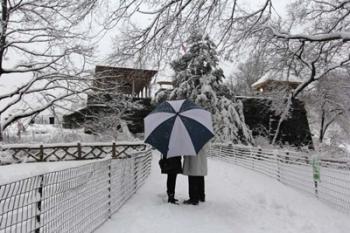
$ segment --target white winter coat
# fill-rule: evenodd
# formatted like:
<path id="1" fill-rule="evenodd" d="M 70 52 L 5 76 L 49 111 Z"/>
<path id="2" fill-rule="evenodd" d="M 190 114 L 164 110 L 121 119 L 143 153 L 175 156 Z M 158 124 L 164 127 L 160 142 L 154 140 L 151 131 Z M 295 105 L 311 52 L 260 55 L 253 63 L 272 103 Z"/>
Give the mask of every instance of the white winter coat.
<path id="1" fill-rule="evenodd" d="M 206 176 L 208 172 L 207 163 L 207 156 L 209 152 L 210 145 L 208 143 L 203 146 L 203 148 L 198 152 L 197 156 L 184 156 L 183 169 L 183 173 L 184 175 L 193 176 Z"/>

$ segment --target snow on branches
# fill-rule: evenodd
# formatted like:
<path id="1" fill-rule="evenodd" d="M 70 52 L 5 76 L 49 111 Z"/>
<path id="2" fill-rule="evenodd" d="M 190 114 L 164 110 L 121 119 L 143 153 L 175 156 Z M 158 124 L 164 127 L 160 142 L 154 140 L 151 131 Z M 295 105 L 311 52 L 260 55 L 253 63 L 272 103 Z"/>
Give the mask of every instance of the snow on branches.
<path id="1" fill-rule="evenodd" d="M 200 33 L 196 32 L 191 35 L 188 41 L 189 45 L 189 50 L 181 57 L 170 64 L 175 72 L 174 83 L 174 90 L 169 93 L 169 99 L 190 99 L 212 113 L 215 133 L 217 141 L 226 142 L 231 142 L 249 144 L 253 143 L 253 139 L 249 130 L 245 124 L 241 105 L 234 101 L 233 93 L 223 84 L 224 75 L 222 70 L 218 64 L 218 59 L 215 45 L 208 36 L 204 36 Z"/>

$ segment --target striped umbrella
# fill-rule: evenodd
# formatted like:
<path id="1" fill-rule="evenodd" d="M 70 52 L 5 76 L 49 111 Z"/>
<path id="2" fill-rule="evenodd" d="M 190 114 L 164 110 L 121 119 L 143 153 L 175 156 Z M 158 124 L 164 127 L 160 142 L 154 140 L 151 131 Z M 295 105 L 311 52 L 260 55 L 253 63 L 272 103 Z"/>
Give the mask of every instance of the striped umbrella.
<path id="1" fill-rule="evenodd" d="M 214 136 L 211 115 L 210 113 L 199 106 L 188 100 L 177 100 L 173 101 L 166 101 L 158 105 L 149 115 L 144 118 L 145 132 L 145 142 L 151 145 L 160 151 L 167 158 L 184 155 L 190 155 L 195 156 L 204 145 L 207 142 Z"/>

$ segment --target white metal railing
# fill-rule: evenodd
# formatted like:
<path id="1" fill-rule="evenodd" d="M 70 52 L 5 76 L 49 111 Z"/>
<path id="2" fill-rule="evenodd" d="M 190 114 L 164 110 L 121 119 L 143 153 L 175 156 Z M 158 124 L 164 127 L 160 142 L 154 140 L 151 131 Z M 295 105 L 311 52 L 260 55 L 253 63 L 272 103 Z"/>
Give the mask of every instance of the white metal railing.
<path id="1" fill-rule="evenodd" d="M 319 199 L 333 206 L 346 212 L 350 212 L 350 163 L 346 161 L 319 160 L 316 164 L 311 161 L 311 156 L 306 153 L 264 149 L 253 147 L 229 144 L 213 144 L 211 147 L 210 155 L 256 171 L 276 179 L 282 183 L 292 187 L 316 196 Z"/>
<path id="2" fill-rule="evenodd" d="M 6 184 L 0 185 L 0 233 L 66 233 L 70 232 L 79 233 L 87 233 L 92 232 L 102 224 L 128 200 L 144 182 L 146 178 L 150 173 L 151 163 L 151 149 L 149 148 L 141 152 L 137 152 L 127 156 L 119 157 L 112 159 L 105 159 L 92 162 L 88 164 L 59 171 L 47 173 L 13 182 Z"/>

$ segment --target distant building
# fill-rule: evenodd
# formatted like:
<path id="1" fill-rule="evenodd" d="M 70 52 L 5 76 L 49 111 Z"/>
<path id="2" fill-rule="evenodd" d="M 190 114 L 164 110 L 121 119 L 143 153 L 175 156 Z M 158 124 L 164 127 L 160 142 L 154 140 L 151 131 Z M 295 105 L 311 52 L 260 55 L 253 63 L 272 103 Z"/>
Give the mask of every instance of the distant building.
<path id="1" fill-rule="evenodd" d="M 30 124 L 52 124 L 50 125 L 58 124 L 62 122 L 62 117 L 60 114 L 59 116 L 51 114 L 49 115 L 40 114 L 34 117 L 30 120 Z"/>
<path id="2" fill-rule="evenodd" d="M 133 97 L 146 98 L 151 98 L 150 87 L 151 81 L 153 77 L 157 72 L 156 70 L 152 70 L 138 69 L 117 67 L 101 66 L 96 66 L 95 71 L 95 77 L 93 82 L 93 86 L 97 88 L 108 89 L 115 87 L 120 92 L 124 94 L 129 95 Z"/>
<path id="3" fill-rule="evenodd" d="M 251 96 L 236 96 L 236 99 L 242 100 L 245 122 L 252 132 L 253 137 L 263 137 L 271 143 L 276 134 L 280 117 L 279 113 L 276 113 L 276 103 L 282 105 L 283 105 L 283 100 L 287 101 L 286 94 L 296 89 L 303 81 L 300 77 L 294 75 L 285 71 L 269 71 L 258 80 L 250 86 L 255 91 L 255 95 Z M 297 99 L 294 99 L 290 107 L 290 114 L 288 118 L 283 121 L 277 134 L 276 143 L 282 146 L 285 145 L 291 145 L 297 148 L 305 148 L 314 149 L 312 138 L 305 107 L 303 102 Z"/>
<path id="4" fill-rule="evenodd" d="M 159 87 L 158 90 L 158 91 L 161 90 L 172 90 L 173 88 L 173 82 L 171 81 L 158 81 L 157 83 Z"/>
<path id="5" fill-rule="evenodd" d="M 290 74 L 285 73 L 287 72 L 277 72 L 269 71 L 257 81 L 256 82 L 252 84 L 252 88 L 258 93 L 256 94 L 267 94 L 277 92 L 284 91 L 288 92 L 295 89 L 302 83 L 302 79 L 300 77 Z"/>
<path id="6" fill-rule="evenodd" d="M 62 123 L 64 113 L 65 115 L 69 111 L 58 107 L 50 107 L 39 113 L 26 118 L 27 123 L 31 124 L 35 124 L 48 125 L 46 124 L 54 125 L 58 125 Z"/>
<path id="7" fill-rule="evenodd" d="M 133 100 L 138 100 L 139 103 L 144 105 L 146 109 L 150 108 L 151 92 L 151 81 L 153 77 L 157 72 L 156 70 L 149 70 L 117 67 L 101 66 L 96 66 L 95 71 L 95 76 L 93 82 L 93 87 L 97 90 L 106 90 L 107 96 L 105 95 L 103 91 L 100 93 L 105 96 L 97 96 L 94 91 L 88 93 L 87 106 L 77 111 L 63 117 L 64 122 L 62 127 L 69 128 L 76 128 L 81 127 L 86 120 L 91 118 L 92 115 L 103 112 L 110 112 L 100 100 L 108 101 L 108 95 L 112 95 L 114 87 L 116 93 L 126 95 L 132 97 Z M 143 119 L 149 111 L 137 110 L 139 111 L 129 114 L 128 113 L 129 128 L 131 132 L 136 133 L 143 130 Z"/>

